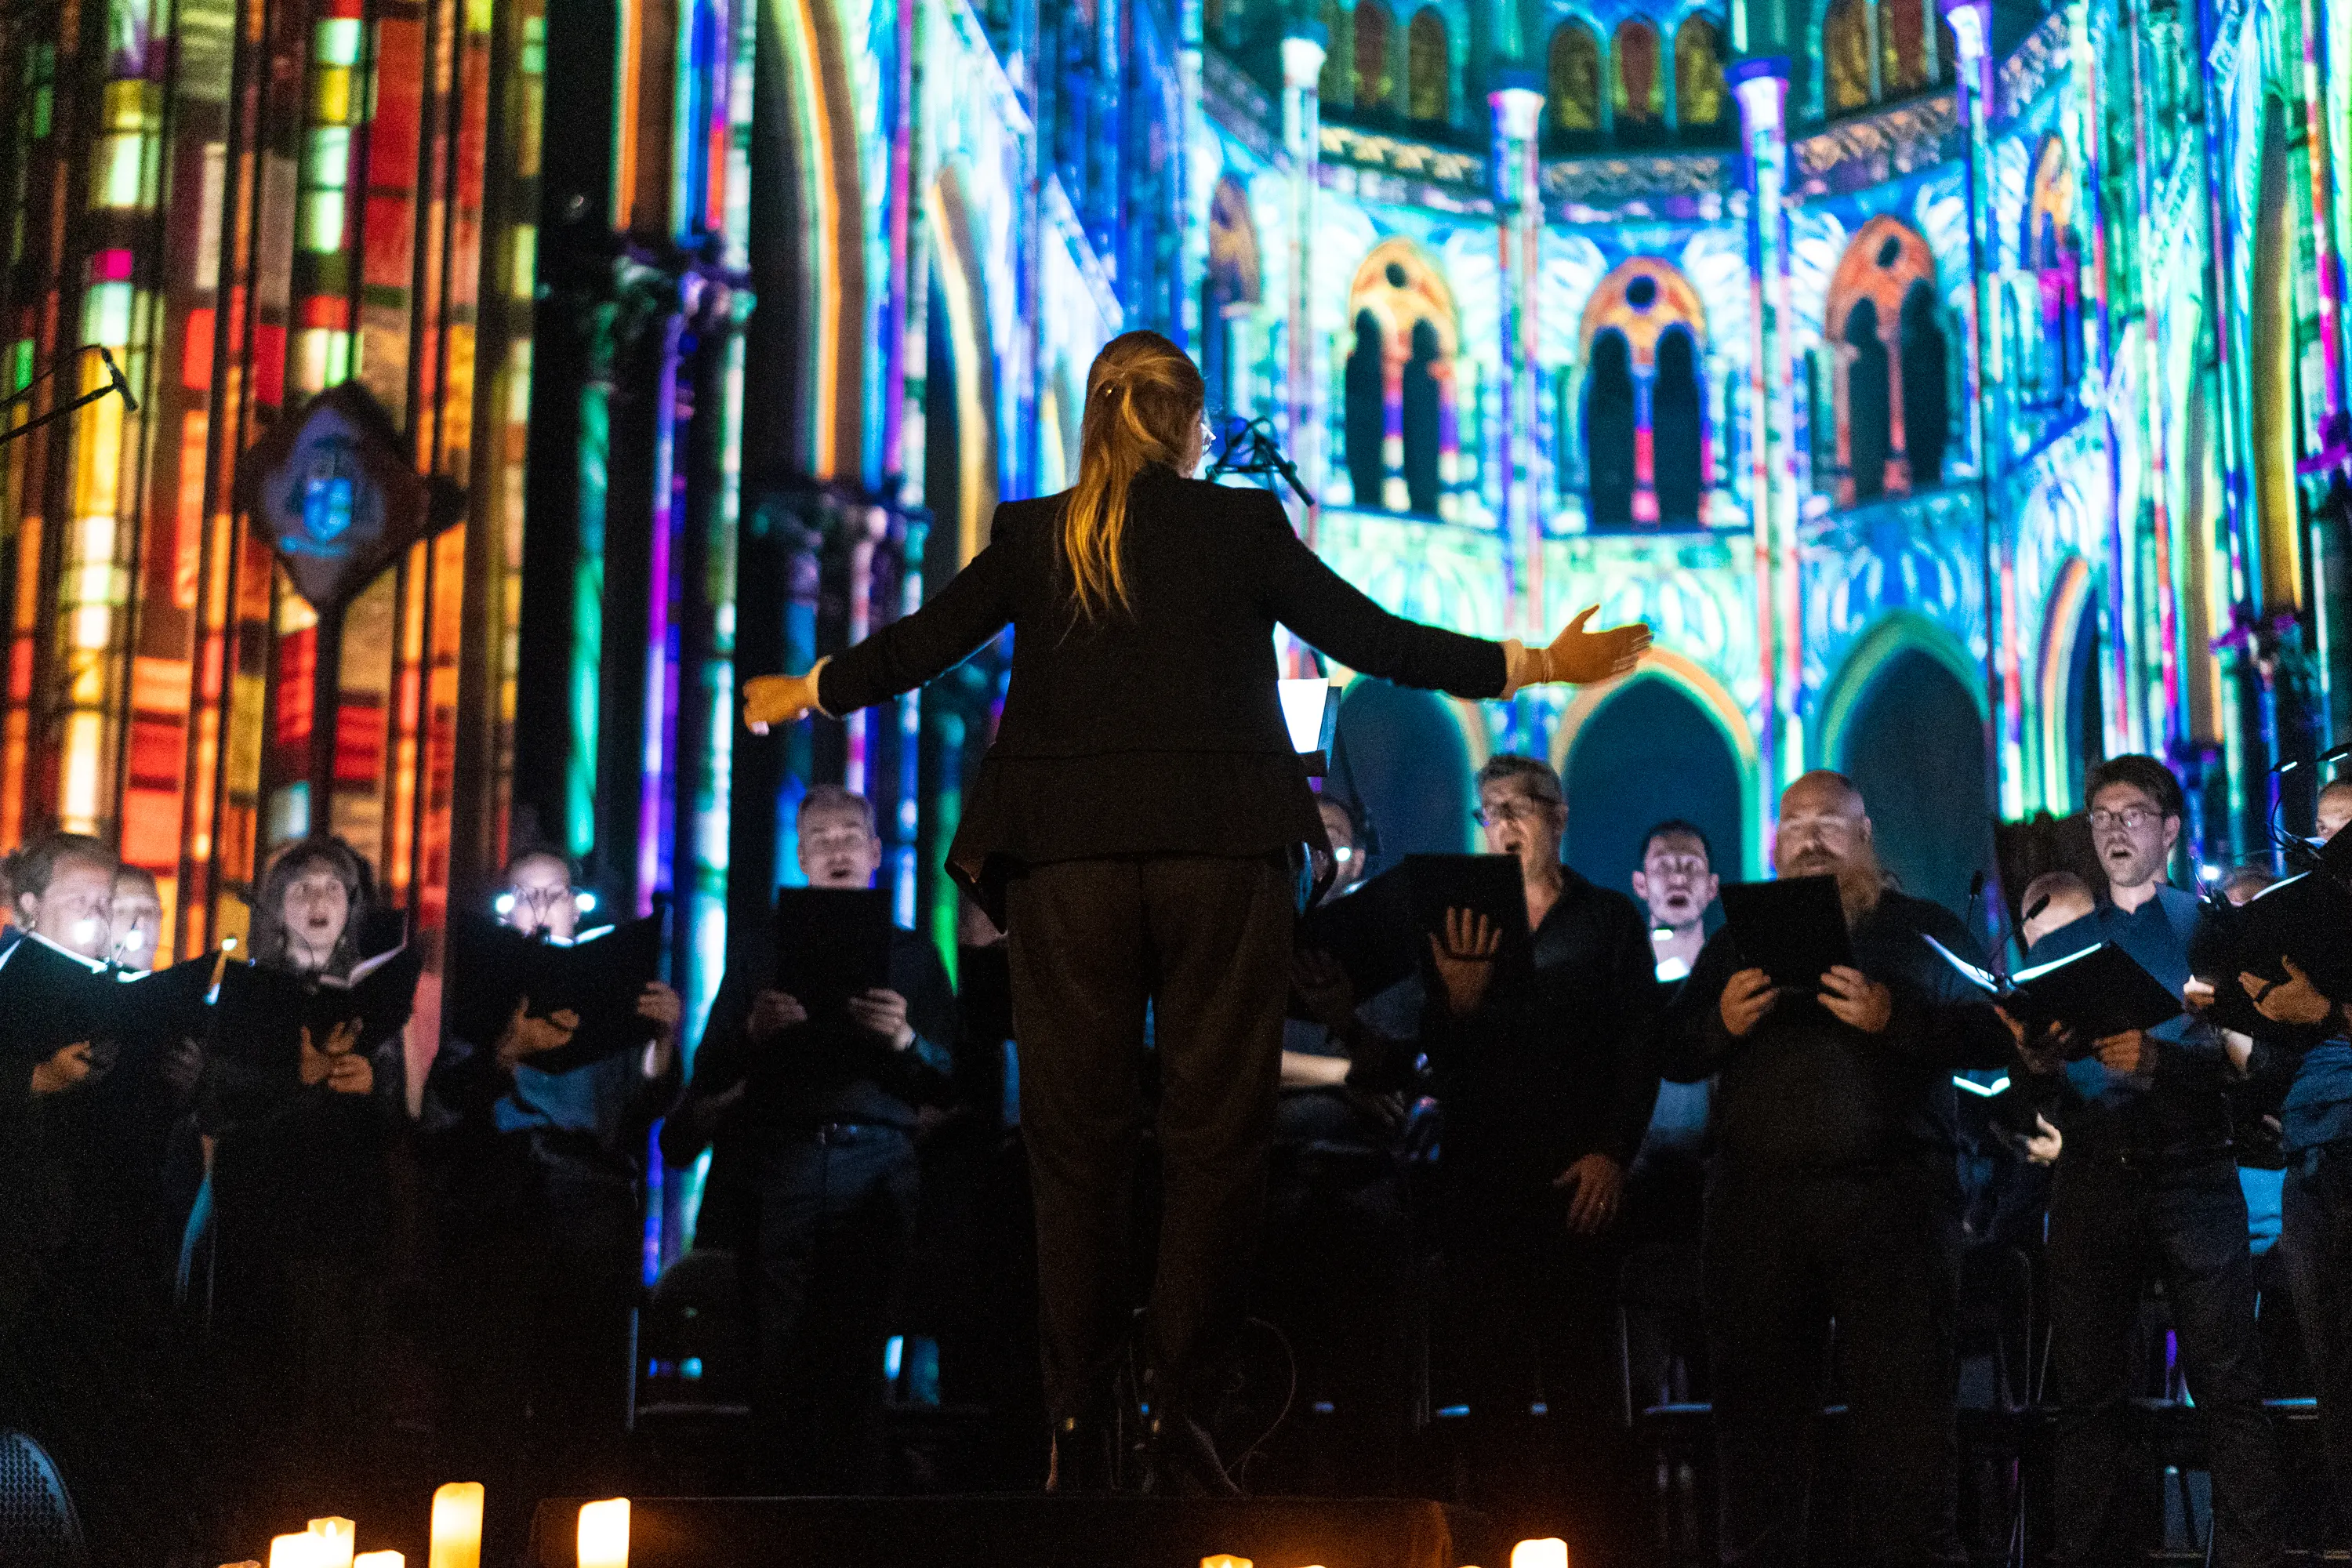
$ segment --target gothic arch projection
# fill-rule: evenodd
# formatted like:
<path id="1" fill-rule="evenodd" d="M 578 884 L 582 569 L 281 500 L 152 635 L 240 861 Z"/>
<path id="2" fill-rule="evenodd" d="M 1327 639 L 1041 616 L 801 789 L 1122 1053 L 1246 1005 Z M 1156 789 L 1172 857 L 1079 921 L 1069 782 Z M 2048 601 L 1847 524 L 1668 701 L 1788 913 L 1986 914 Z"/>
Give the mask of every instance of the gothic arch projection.
<path id="1" fill-rule="evenodd" d="M 1825 690 L 1819 729 L 1819 763 L 1843 771 L 1860 787 L 1874 824 L 1881 858 L 1908 892 L 1963 910 L 1972 873 L 1992 868 L 1992 807 L 1986 770 L 1983 672 L 1948 631 L 1920 616 L 1899 611 L 1865 633 Z"/>
<path id="2" fill-rule="evenodd" d="M 2080 290 L 2081 252 L 2076 220 L 2077 185 L 2063 141 L 2054 133 L 2045 134 L 2036 151 L 2020 246 L 2021 269 L 2029 275 L 2040 303 L 2033 346 L 2027 356 L 2035 368 L 2034 381 L 2049 403 L 2063 403 L 2074 395 L 2083 369 L 2083 306 Z"/>
<path id="3" fill-rule="evenodd" d="M 1621 131 L 1663 126 L 1665 121 L 1665 79 L 1657 27 L 1643 18 L 1631 17 L 1620 24 L 1612 37 L 1612 104 L 1614 126 Z"/>
<path id="4" fill-rule="evenodd" d="M 835 0 L 767 0 L 754 68 L 754 130 L 751 144 L 751 274 L 761 303 L 749 331 L 746 449 L 776 452 L 784 465 L 819 479 L 857 477 L 864 462 L 865 412 L 862 396 L 868 305 L 863 231 L 866 209 L 858 156 L 858 126 L 845 42 Z"/>
<path id="5" fill-rule="evenodd" d="M 991 338 L 986 281 L 960 174 L 951 163 L 941 168 L 929 190 L 927 205 L 935 239 L 934 255 L 939 285 L 931 300 L 945 314 L 957 415 L 957 509 L 953 521 L 957 568 L 974 557 L 987 542 L 987 531 L 997 500 L 998 453 L 996 356 Z M 935 388 L 927 395 L 940 397 L 950 389 Z"/>
<path id="6" fill-rule="evenodd" d="M 1352 13 L 1353 104 L 1360 114 L 1393 110 L 1394 107 L 1394 76 L 1391 59 L 1392 16 L 1382 0 L 1358 0 Z"/>
<path id="7" fill-rule="evenodd" d="M 1459 329 L 1452 292 L 1412 241 L 1391 237 L 1372 248 L 1349 288 L 1349 310 L 1356 340 L 1347 361 L 1344 386 L 1346 458 L 1359 510 L 1444 513 L 1457 467 L 1455 365 Z"/>
<path id="8" fill-rule="evenodd" d="M 1588 367 L 1582 409 L 1586 466 L 1589 478 L 1588 526 L 1595 531 L 1705 527 L 1706 476 L 1712 467 L 1701 377 L 1706 342 L 1704 309 L 1695 289 L 1675 267 L 1656 258 L 1638 257 L 1624 261 L 1603 279 L 1586 306 L 1580 326 L 1580 358 Z M 1657 478 L 1671 461 L 1681 468 L 1663 491 Z"/>
<path id="9" fill-rule="evenodd" d="M 1335 0 L 1322 0 L 1319 15 L 1327 32 L 1327 51 L 1318 76 L 1318 99 L 1325 107 L 1343 108 L 1350 104 L 1353 76 L 1351 16 Z"/>
<path id="10" fill-rule="evenodd" d="M 1849 245 L 1832 279 L 1822 335 L 1833 354 L 1839 505 L 1847 506 L 1886 493 L 1901 494 L 1939 484 L 1950 411 L 1945 388 L 1946 337 L 1938 313 L 1934 258 L 1923 237 L 1899 220 L 1882 214 L 1864 224 Z M 1908 415 L 1920 420 L 1924 435 L 1916 457 L 1907 442 Z M 1922 405 L 1914 411 L 1906 398 L 1916 387 Z"/>
<path id="11" fill-rule="evenodd" d="M 1831 114 L 1842 113 L 1867 107 L 1874 98 L 1871 41 L 1872 21 L 1869 0 L 1832 0 L 1822 20 L 1820 55 L 1823 75 L 1823 99 Z"/>
<path id="12" fill-rule="evenodd" d="M 1240 378 L 1247 367 L 1235 363 L 1241 323 L 1262 300 L 1262 259 L 1258 236 L 1244 188 L 1228 174 L 1214 185 L 1210 205 L 1208 264 L 1203 284 L 1202 365 L 1212 411 L 1236 408 L 1245 400 Z"/>
<path id="13" fill-rule="evenodd" d="M 1640 836 L 1657 821 L 1676 816 L 1696 823 L 1708 836 L 1718 874 L 1734 880 L 1760 873 L 1762 858 L 1756 832 L 1757 755 L 1753 736 L 1738 706 L 1705 668 L 1685 657 L 1654 647 L 1637 673 L 1626 680 L 1579 690 L 1555 731 L 1551 759 L 1562 776 L 1570 808 L 1568 860 L 1581 873 L 1606 887 L 1630 893 L 1630 874 L 1639 865 Z"/>
<path id="14" fill-rule="evenodd" d="M 2080 556 L 2069 556 L 2060 569 L 2044 608 L 2038 674 L 2042 786 L 2044 808 L 2063 816 L 2077 809 L 2088 765 L 2105 756 L 2105 711 L 2099 654 L 2101 629 L 2095 574 Z"/>
<path id="15" fill-rule="evenodd" d="M 1701 12 L 1686 16 L 1675 33 L 1675 124 L 1685 131 L 1706 132 L 1727 126 L 1729 119 L 1728 96 L 1725 79 L 1722 33 L 1717 22 Z"/>
<path id="16" fill-rule="evenodd" d="M 1444 17 L 1434 6 L 1424 6 L 1413 16 L 1407 32 L 1407 85 L 1408 118 L 1419 123 L 1442 124 L 1451 120 L 1450 40 Z"/>
<path id="17" fill-rule="evenodd" d="M 1932 79 L 1927 51 L 1927 0 L 1881 0 L 1878 11 L 1880 54 L 1880 98 L 1893 98 L 1925 89 Z"/>
<path id="18" fill-rule="evenodd" d="M 1481 762 L 1450 702 L 1436 693 L 1359 676 L 1343 691 L 1335 732 L 1330 785 L 1338 795 L 1353 801 L 1371 826 L 1382 866 L 1411 853 L 1458 853 L 1473 846 L 1474 771 Z"/>
<path id="19" fill-rule="evenodd" d="M 1601 55 L 1598 34 L 1584 23 L 1571 19 L 1559 24 L 1552 33 L 1547 54 L 1547 101 L 1552 127 L 1560 132 L 1598 132 L 1601 128 Z"/>

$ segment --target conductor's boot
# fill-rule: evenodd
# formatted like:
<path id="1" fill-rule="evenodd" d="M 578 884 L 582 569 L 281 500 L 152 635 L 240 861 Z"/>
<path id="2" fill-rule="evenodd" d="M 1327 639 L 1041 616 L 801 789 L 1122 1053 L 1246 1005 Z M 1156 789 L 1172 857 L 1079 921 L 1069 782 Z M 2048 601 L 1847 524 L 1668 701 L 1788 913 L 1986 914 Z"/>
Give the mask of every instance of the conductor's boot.
<path id="1" fill-rule="evenodd" d="M 1169 1381 L 1147 1372 L 1144 1384 L 1144 1463 L 1139 1489 L 1149 1496 L 1243 1498 L 1245 1494 L 1226 1469 L 1209 1432 L 1182 1409 L 1180 1402 L 1169 1396 L 1173 1391 Z"/>

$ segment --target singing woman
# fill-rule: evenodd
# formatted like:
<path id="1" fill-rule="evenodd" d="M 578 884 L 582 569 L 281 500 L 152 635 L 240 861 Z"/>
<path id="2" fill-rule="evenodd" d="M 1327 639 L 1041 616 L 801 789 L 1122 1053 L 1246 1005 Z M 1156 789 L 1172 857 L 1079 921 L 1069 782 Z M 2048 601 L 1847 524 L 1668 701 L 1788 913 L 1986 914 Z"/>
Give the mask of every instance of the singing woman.
<path id="1" fill-rule="evenodd" d="M 1587 609 L 1547 648 L 1486 641 L 1392 616 L 1334 574 L 1298 539 L 1274 497 L 1192 479 L 1204 450 L 1203 380 L 1190 358 L 1160 334 L 1132 331 L 1106 345 L 1088 371 L 1078 483 L 1062 494 L 998 507 L 989 544 L 924 607 L 803 675 L 747 681 L 746 721 L 757 732 L 814 711 L 835 717 L 889 699 L 943 674 L 1013 625 L 1015 636 L 1009 694 L 950 852 L 950 865 L 1009 931 L 1023 1125 L 1035 1196 L 1045 1390 L 1055 1444 L 1050 1489 L 1100 1490 L 1114 1482 L 1112 1387 L 1129 1322 L 1126 1250 L 1138 1142 L 1138 1070 L 1150 1007 L 1164 1091 L 1159 1121 L 1166 1199 L 1156 1273 L 1145 1321 L 1146 1490 L 1234 1492 L 1196 1411 L 1195 1376 L 1235 1326 L 1271 1134 L 1289 971 L 1297 856 L 1326 840 L 1318 810 L 1278 707 L 1276 624 L 1354 670 L 1467 698 L 1506 698 L 1531 683 L 1599 680 L 1630 670 L 1649 641 L 1645 626 L 1586 633 Z"/>

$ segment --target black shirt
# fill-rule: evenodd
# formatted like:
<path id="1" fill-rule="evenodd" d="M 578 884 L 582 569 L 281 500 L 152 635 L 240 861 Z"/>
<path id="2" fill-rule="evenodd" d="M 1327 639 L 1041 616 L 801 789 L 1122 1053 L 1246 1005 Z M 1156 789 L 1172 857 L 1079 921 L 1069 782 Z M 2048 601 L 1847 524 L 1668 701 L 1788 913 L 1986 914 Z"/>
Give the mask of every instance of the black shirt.
<path id="1" fill-rule="evenodd" d="M 1647 926 L 1632 900 L 1563 867 L 1563 889 L 1533 935 L 1531 957 L 1501 961 L 1476 1011 L 1456 1018 L 1433 984 L 1422 1033 L 1445 1115 L 1445 1162 L 1450 1167 L 1531 1179 L 1555 1177 L 1588 1152 L 1601 1152 L 1628 1167 L 1638 1149 L 1657 1093 L 1652 1039 L 1663 1002 Z"/>
<path id="2" fill-rule="evenodd" d="M 1938 905 L 1888 890 L 1851 931 L 1856 966 L 1893 993 L 1894 1016 L 1887 1028 L 1874 1037 L 1841 1023 L 1812 999 L 1783 995 L 1746 1038 L 1732 1038 L 1722 1023 L 1719 1002 L 1731 976 L 1747 967 L 1728 926 L 1709 939 L 1666 1016 L 1662 1062 L 1666 1077 L 1686 1082 L 1719 1074 L 1712 1103 L 1718 1174 L 1865 1173 L 1899 1165 L 1925 1171 L 1940 1162 L 1942 1181 L 1953 1181 L 1956 1119 L 1951 1075 L 1958 1068 L 2006 1066 L 2015 1061 L 2014 1040 L 1988 1001 L 1920 939 L 1927 933 L 1971 962 L 1982 963 L 1980 947 L 1960 921 Z"/>
<path id="3" fill-rule="evenodd" d="M 990 543 L 925 606 L 830 660 L 819 681 L 824 709 L 836 715 L 886 700 L 942 674 L 1012 626 L 1016 629 L 1010 684 L 999 730 L 973 783 L 949 858 L 961 876 L 977 878 L 993 856 L 1022 863 L 1138 854 L 1250 855 L 1324 841 L 1319 814 L 1280 711 L 1273 630 L 1278 622 L 1353 669 L 1402 683 L 1470 697 L 1499 696 L 1507 676 L 1501 645 L 1394 617 L 1329 570 L 1297 536 L 1270 494 L 1184 479 L 1154 468 L 1131 486 L 1122 556 L 1132 606 L 1088 624 L 1072 608 L 1060 541 L 1066 494 L 998 506 Z"/>

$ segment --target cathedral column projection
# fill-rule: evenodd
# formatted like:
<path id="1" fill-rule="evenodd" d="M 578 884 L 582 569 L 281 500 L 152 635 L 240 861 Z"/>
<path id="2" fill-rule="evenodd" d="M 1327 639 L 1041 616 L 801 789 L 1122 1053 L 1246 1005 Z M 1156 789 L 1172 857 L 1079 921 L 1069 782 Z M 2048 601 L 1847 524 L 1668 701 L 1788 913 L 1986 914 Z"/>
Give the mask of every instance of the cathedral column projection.
<path id="1" fill-rule="evenodd" d="M 2023 816 L 2022 678 L 2017 657 L 2018 619 L 2014 588 L 2014 560 L 2006 529 L 1995 516 L 1984 403 L 1987 396 L 1985 332 L 1997 315 L 1994 304 L 1997 278 L 1988 261 L 1998 247 L 1989 241 L 1992 223 L 1986 172 L 1990 167 L 1989 125 L 1992 96 L 1989 0 L 1947 0 L 1942 9 L 1956 43 L 1956 79 L 1968 150 L 1964 173 L 1973 280 L 1969 300 L 1964 404 L 1968 411 L 1970 448 L 1977 463 L 1985 625 L 1991 795 L 2004 818 Z"/>
<path id="2" fill-rule="evenodd" d="M 1289 174 L 1288 292 L 1286 303 L 1286 447 L 1310 495 L 1319 495 L 1323 474 L 1319 424 L 1323 370 L 1314 327 L 1313 242 L 1319 170 L 1319 76 L 1328 52 L 1320 24 L 1301 22 L 1281 43 L 1284 78 L 1283 128 Z M 1308 543 L 1316 542 L 1318 508 L 1308 507 L 1305 531 Z"/>
<path id="3" fill-rule="evenodd" d="M 1748 233 L 1751 287 L 1749 391 L 1757 429 L 1752 443 L 1751 503 L 1756 547 L 1759 635 L 1765 722 L 1761 746 L 1765 775 L 1775 786 L 1793 781 L 1806 767 L 1805 744 L 1799 703 L 1802 694 L 1801 616 L 1793 381 L 1787 333 L 1790 320 L 1789 253 L 1785 207 L 1789 63 L 1782 56 L 1752 56 L 1737 61 L 1727 73 L 1740 107 L 1742 138 L 1748 171 Z M 1759 809 L 1769 815 L 1776 786 L 1759 790 Z"/>
<path id="4" fill-rule="evenodd" d="M 1541 531 L 1534 481 L 1533 439 L 1537 402 L 1536 372 L 1537 296 L 1542 215 L 1538 134 L 1544 99 L 1523 67 L 1499 71 L 1500 84 L 1489 94 L 1498 216 L 1501 362 L 1500 471 L 1506 544 L 1505 624 L 1526 636 L 1544 637 Z"/>

